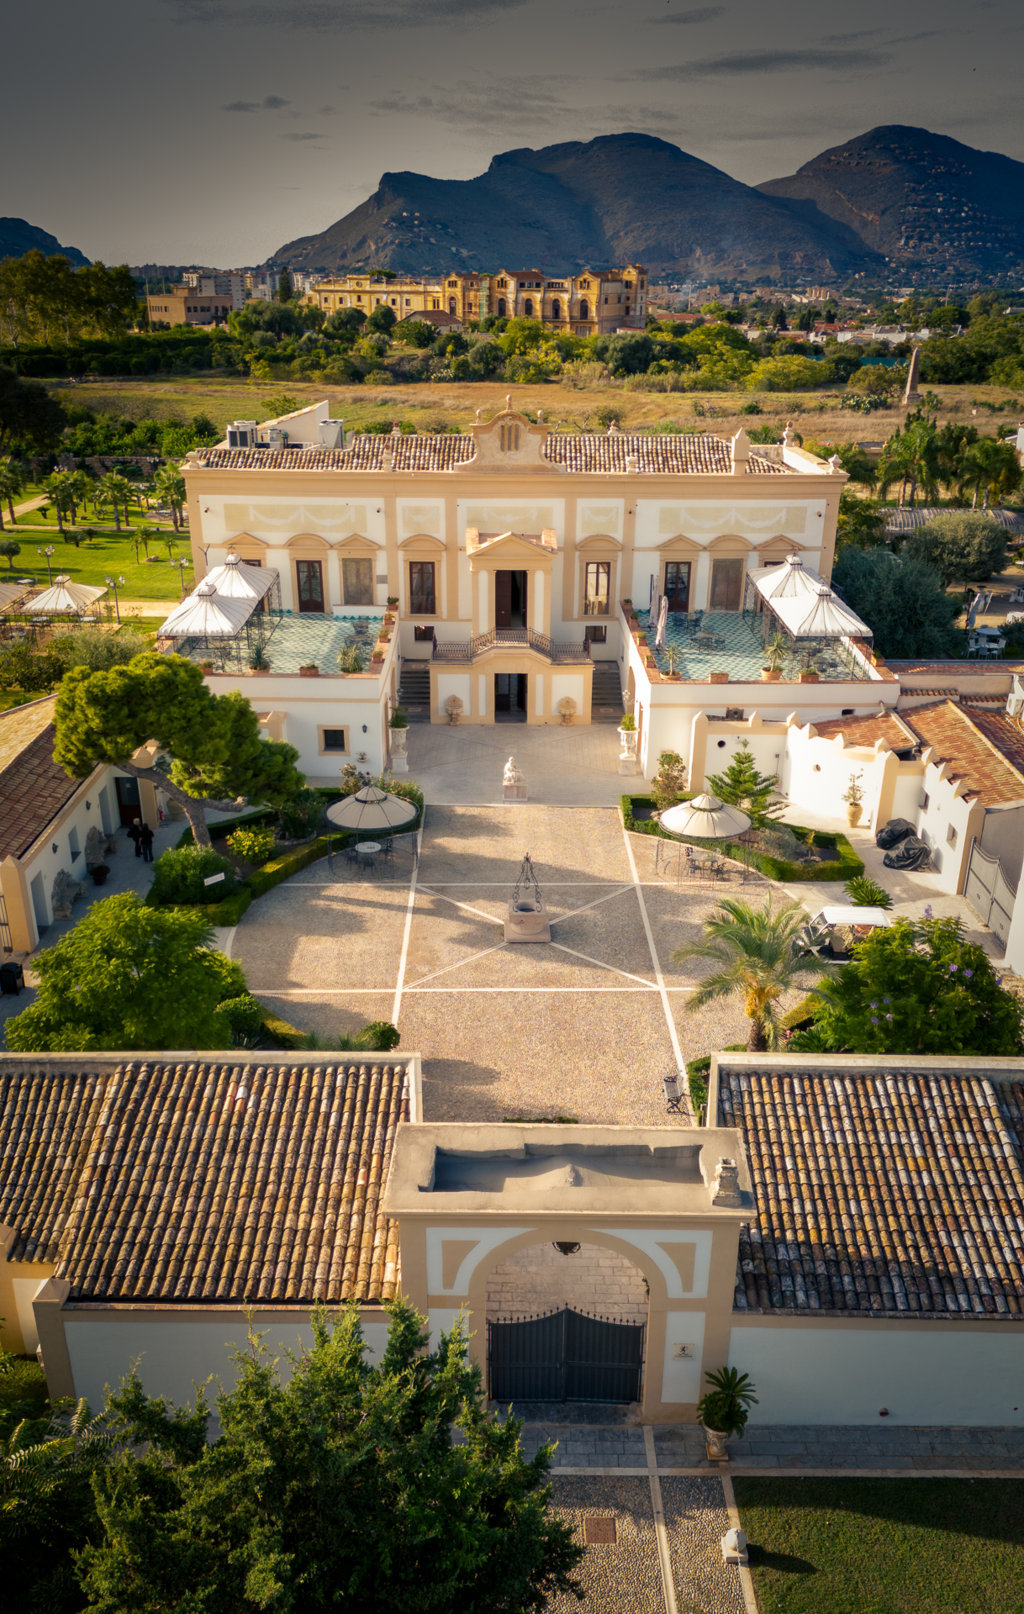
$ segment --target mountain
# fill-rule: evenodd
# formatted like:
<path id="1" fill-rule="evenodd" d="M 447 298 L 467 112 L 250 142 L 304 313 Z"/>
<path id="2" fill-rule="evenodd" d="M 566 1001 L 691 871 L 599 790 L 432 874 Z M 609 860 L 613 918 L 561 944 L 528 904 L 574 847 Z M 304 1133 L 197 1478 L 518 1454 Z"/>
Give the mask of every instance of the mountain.
<path id="1" fill-rule="evenodd" d="M 62 246 L 56 237 L 29 223 L 23 219 L 6 217 L 0 217 L 0 260 L 10 257 L 21 257 L 34 248 L 47 256 L 64 255 L 74 267 L 85 266 L 90 262 L 77 248 Z"/>
<path id="2" fill-rule="evenodd" d="M 410 172 L 385 174 L 372 197 L 323 232 L 287 243 L 268 262 L 302 269 L 334 271 L 379 266 L 399 273 L 434 274 L 448 271 L 535 267 L 549 274 L 641 261 L 655 275 L 702 279 L 819 278 L 873 265 L 876 257 L 848 224 L 765 195 L 662 140 L 637 132 L 534 149 L 522 148 L 495 156 L 486 173 L 467 181 L 441 180 Z"/>
<path id="3" fill-rule="evenodd" d="M 887 257 L 894 265 L 962 279 L 1017 278 L 1024 270 L 1024 164 L 1002 155 L 978 150 L 920 128 L 894 125 L 876 127 L 858 138 L 823 152 L 789 177 L 770 181 L 756 187 L 763 195 L 789 203 L 810 227 L 823 218 L 851 229 L 868 248 Z"/>

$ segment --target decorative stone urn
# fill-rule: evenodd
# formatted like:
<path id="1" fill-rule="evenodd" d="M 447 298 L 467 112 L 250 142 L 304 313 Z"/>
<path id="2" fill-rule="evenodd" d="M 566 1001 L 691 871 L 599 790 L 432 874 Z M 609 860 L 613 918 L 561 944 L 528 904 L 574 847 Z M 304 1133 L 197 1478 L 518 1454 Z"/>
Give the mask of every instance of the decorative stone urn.
<path id="1" fill-rule="evenodd" d="M 860 823 L 863 811 L 863 804 L 860 802 L 850 802 L 847 806 L 847 819 L 849 827 L 857 827 Z"/>
<path id="2" fill-rule="evenodd" d="M 618 770 L 621 775 L 636 775 L 639 769 L 637 754 L 638 731 L 636 729 L 618 728 L 618 733 L 620 744 L 620 753 L 618 761 Z"/>

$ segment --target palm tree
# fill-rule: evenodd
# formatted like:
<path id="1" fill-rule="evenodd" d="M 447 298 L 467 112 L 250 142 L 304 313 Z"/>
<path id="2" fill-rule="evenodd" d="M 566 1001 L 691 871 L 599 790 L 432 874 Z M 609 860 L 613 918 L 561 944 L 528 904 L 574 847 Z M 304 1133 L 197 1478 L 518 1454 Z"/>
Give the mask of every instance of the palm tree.
<path id="1" fill-rule="evenodd" d="M 699 1008 L 714 1000 L 742 992 L 745 1011 L 751 1023 L 747 1048 L 755 1052 L 779 1045 L 777 1006 L 780 998 L 809 975 L 820 975 L 824 970 L 820 960 L 800 951 L 797 938 L 808 917 L 800 903 L 792 902 L 774 911 L 770 893 L 760 910 L 739 899 L 722 899 L 717 909 L 705 920 L 703 940 L 677 948 L 671 956 L 676 963 L 695 958 L 709 959 L 720 967 L 703 980 L 687 1001 L 687 1008 Z"/>
<path id="2" fill-rule="evenodd" d="M 989 509 L 990 500 L 998 504 L 1004 494 L 1014 492 L 1021 482 L 1022 473 L 1013 444 L 983 437 L 967 446 L 961 458 L 957 489 L 962 495 L 969 491 L 973 493 L 972 508 L 977 508 L 979 496 L 984 489 L 983 509 Z"/>
<path id="3" fill-rule="evenodd" d="M 928 496 L 933 496 L 937 489 L 939 480 L 939 451 L 936 429 L 932 420 L 916 417 L 907 421 L 903 430 L 894 434 L 884 445 L 877 467 L 877 488 L 883 496 L 896 482 L 900 484 L 899 507 L 907 500 L 912 509 L 918 487 Z"/>
<path id="4" fill-rule="evenodd" d="M 158 471 L 154 483 L 157 494 L 171 508 L 174 530 L 178 531 L 180 524 L 180 514 L 186 498 L 185 478 L 177 466 L 165 466 Z"/>
<path id="5" fill-rule="evenodd" d="M 104 503 L 112 507 L 115 521 L 115 529 L 120 532 L 120 511 L 124 509 L 126 525 L 128 524 L 128 506 L 131 496 L 131 486 L 127 479 L 117 473 L 113 472 L 108 474 L 101 480 L 100 489 Z"/>
<path id="6" fill-rule="evenodd" d="M 56 511 L 59 532 L 64 533 L 64 516 L 69 513 L 73 522 L 74 500 L 71 484 L 71 475 L 67 472 L 55 472 L 46 478 L 43 484 L 51 505 Z"/>

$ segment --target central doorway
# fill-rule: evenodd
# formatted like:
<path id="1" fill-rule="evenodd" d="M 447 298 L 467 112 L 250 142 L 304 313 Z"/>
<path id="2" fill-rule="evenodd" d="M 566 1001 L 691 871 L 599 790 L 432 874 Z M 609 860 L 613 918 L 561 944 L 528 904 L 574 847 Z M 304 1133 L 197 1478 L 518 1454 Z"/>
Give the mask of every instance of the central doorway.
<path id="1" fill-rule="evenodd" d="M 645 1324 L 621 1323 L 580 1313 L 567 1306 L 547 1316 L 523 1320 L 488 1320 L 488 1372 L 490 1397 L 501 1403 L 521 1401 L 633 1403 L 640 1402 L 644 1353 Z"/>
<path id="2" fill-rule="evenodd" d="M 527 719 L 528 674 L 494 674 L 494 709 L 496 722 L 506 722 L 525 723 Z"/>
<path id="3" fill-rule="evenodd" d="M 524 570 L 497 570 L 495 574 L 495 629 L 525 628 L 527 624 L 527 591 L 528 573 Z"/>

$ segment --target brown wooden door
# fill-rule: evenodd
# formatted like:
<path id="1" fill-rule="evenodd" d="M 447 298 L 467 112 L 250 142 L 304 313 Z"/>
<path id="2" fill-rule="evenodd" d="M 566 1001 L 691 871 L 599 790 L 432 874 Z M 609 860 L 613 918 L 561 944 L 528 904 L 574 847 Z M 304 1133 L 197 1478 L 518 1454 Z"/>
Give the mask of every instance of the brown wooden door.
<path id="1" fill-rule="evenodd" d="M 664 592 L 668 599 L 668 608 L 670 612 L 687 613 L 689 609 L 690 579 L 691 563 L 670 563 L 665 563 L 665 577 Z"/>
<path id="2" fill-rule="evenodd" d="M 300 613 L 316 613 L 323 614 L 325 610 L 322 569 L 321 562 L 314 560 L 298 560 L 296 564 L 297 598 L 297 608 Z"/>
<path id="3" fill-rule="evenodd" d="M 499 629 L 511 627 L 511 588 L 512 572 L 502 570 L 495 573 L 495 627 Z"/>

